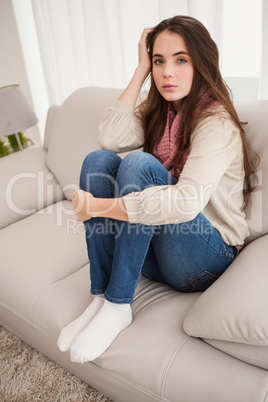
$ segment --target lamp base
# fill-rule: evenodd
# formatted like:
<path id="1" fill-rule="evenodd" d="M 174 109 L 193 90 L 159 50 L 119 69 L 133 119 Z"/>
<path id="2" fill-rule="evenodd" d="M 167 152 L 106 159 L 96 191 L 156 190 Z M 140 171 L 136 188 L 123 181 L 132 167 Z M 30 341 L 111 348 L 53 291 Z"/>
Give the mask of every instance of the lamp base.
<path id="1" fill-rule="evenodd" d="M 19 147 L 21 152 L 23 151 L 23 147 L 20 140 L 18 133 L 15 133 L 15 136 Z"/>

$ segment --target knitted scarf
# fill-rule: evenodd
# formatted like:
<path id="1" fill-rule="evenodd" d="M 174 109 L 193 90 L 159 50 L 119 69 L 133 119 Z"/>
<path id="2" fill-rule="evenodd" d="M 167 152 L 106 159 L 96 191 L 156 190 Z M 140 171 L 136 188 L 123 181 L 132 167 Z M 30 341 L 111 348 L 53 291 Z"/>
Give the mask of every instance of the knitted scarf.
<path id="1" fill-rule="evenodd" d="M 179 141 L 180 134 L 180 126 L 181 114 L 180 109 L 177 114 L 171 102 L 169 102 L 168 109 L 166 126 L 162 137 L 159 143 L 154 146 L 153 155 L 162 163 L 164 167 L 174 175 L 174 171 L 173 164 L 174 158 L 177 153 Z M 194 111 L 194 114 L 197 118 L 201 111 L 202 111 L 206 108 L 219 104 L 219 102 L 215 100 L 211 92 L 208 88 L 204 87 L 201 92 Z M 182 160 L 182 168 L 177 170 L 178 178 L 181 172 L 190 152 L 189 147 L 184 153 Z"/>

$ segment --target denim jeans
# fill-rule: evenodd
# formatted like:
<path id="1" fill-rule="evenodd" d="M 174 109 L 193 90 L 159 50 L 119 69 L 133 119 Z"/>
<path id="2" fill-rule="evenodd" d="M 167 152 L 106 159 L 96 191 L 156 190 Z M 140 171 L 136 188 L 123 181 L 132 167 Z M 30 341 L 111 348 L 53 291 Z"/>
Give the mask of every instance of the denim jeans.
<path id="1" fill-rule="evenodd" d="M 90 263 L 91 293 L 95 295 L 104 294 L 107 300 L 116 303 L 132 303 L 135 290 L 138 282 L 142 274 L 155 281 L 166 283 L 178 291 L 186 292 L 203 291 L 207 288 L 219 277 L 235 258 L 237 254 L 236 247 L 225 244 L 219 234 L 202 213 L 199 213 L 196 218 L 188 222 L 178 224 L 158 225 L 151 225 L 135 224 L 107 218 L 93 218 L 84 222 L 89 261 Z M 111 151 L 99 150 L 89 154 L 83 162 L 80 179 L 80 188 L 85 191 L 91 192 L 94 197 L 107 198 L 121 197 L 133 191 L 141 191 L 147 187 L 159 185 L 175 185 L 177 181 L 156 158 L 145 152 L 135 152 L 128 155 L 123 159 Z"/>

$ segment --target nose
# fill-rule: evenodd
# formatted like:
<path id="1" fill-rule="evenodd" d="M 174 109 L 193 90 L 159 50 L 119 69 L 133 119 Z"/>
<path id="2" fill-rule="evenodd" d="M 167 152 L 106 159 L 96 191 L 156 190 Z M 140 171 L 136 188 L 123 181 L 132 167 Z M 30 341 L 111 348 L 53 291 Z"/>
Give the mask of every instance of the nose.
<path id="1" fill-rule="evenodd" d="M 166 78 L 170 77 L 174 77 L 174 72 L 173 68 L 170 63 L 166 63 L 163 70 L 163 76 Z"/>

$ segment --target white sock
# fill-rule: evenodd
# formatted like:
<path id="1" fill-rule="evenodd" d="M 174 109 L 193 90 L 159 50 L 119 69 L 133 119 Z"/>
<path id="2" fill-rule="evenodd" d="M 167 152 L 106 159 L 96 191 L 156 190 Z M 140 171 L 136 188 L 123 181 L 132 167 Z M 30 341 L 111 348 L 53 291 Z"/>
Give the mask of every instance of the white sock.
<path id="1" fill-rule="evenodd" d="M 94 360 L 107 350 L 121 331 L 131 324 L 132 320 L 132 312 L 130 304 L 115 304 L 106 300 L 100 311 L 84 330 L 77 336 L 71 347 L 71 361 L 83 363 L 85 362 Z"/>
<path id="2" fill-rule="evenodd" d="M 60 333 L 57 343 L 58 346 L 61 351 L 64 352 L 69 350 L 73 342 L 79 333 L 84 330 L 89 323 L 93 319 L 103 306 L 105 300 L 104 296 L 95 296 L 91 304 L 87 308 L 80 316 L 65 327 L 64 327 Z"/>

